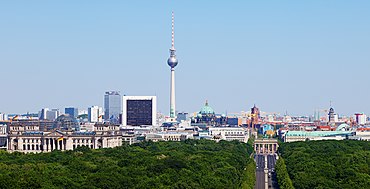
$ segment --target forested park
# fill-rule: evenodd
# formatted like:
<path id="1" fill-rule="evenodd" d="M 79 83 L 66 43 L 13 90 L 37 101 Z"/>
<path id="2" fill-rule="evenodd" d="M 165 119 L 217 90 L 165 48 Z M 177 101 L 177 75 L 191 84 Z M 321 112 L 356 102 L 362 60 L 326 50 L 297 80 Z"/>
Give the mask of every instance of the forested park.
<path id="1" fill-rule="evenodd" d="M 304 189 L 321 188 L 362 189 L 370 187 L 370 143 L 366 141 L 343 140 L 345 141 L 313 141 L 286 143 L 280 144 L 279 150 L 283 161 L 280 161 L 280 166 L 286 164 L 286 169 L 294 187 L 297 189 Z M 289 188 L 289 179 L 284 179 L 284 169 L 280 168 L 282 171 L 280 182 L 284 182 L 285 188 Z M 277 174 L 279 175 L 277 163 Z"/>
<path id="2" fill-rule="evenodd" d="M 92 150 L 87 148 L 79 148 L 73 151 L 54 151 L 50 153 L 30 154 L 0 152 L 0 188 L 221 188 L 253 188 L 255 181 L 255 162 L 249 157 L 253 149 L 251 145 L 235 141 L 231 142 L 224 141 L 216 142 L 208 140 L 188 140 L 181 142 L 145 142 L 128 146 L 122 146 L 117 148 Z"/>

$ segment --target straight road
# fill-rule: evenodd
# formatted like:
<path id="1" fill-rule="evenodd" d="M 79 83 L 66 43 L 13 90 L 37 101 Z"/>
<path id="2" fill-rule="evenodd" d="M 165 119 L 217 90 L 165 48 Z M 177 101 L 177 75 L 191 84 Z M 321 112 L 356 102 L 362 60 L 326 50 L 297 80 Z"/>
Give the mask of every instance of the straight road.
<path id="1" fill-rule="evenodd" d="M 256 158 L 256 166 L 257 164 L 256 171 L 256 182 L 255 189 L 264 189 L 265 187 L 265 175 L 264 171 L 265 165 L 265 159 L 264 155 L 256 155 L 255 160 Z"/>
<path id="2" fill-rule="evenodd" d="M 276 161 L 276 155 L 257 155 L 255 156 L 256 164 L 256 182 L 255 189 L 265 189 L 265 171 L 264 173 L 265 165 L 265 156 L 267 156 L 267 167 L 266 167 L 268 170 L 268 188 L 274 188 L 273 186 L 275 185 L 272 180 L 273 170 L 274 172 Z"/>

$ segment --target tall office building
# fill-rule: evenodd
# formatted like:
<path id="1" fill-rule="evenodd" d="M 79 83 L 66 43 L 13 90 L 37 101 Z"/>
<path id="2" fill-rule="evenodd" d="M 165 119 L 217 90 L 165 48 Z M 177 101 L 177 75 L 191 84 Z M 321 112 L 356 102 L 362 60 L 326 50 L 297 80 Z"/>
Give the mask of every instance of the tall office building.
<path id="1" fill-rule="evenodd" d="M 53 121 L 57 119 L 57 118 L 60 114 L 60 113 L 59 109 L 52 109 L 46 112 L 46 119 L 49 120 Z"/>
<path id="2" fill-rule="evenodd" d="M 42 120 L 49 120 L 54 121 L 60 114 L 60 113 L 59 109 L 51 109 L 51 110 L 48 108 L 43 108 L 39 113 L 39 119 Z"/>
<path id="3" fill-rule="evenodd" d="M 39 113 L 39 119 L 42 120 L 46 120 L 47 118 L 47 112 L 50 110 L 47 108 L 43 108 Z"/>
<path id="4" fill-rule="evenodd" d="M 176 118 L 175 112 L 176 114 L 175 105 L 175 67 L 177 66 L 178 62 L 177 58 L 176 57 L 176 51 L 174 45 L 174 14 L 172 11 L 172 44 L 170 50 L 170 56 L 167 61 L 168 64 L 171 68 L 171 76 L 170 95 L 170 115 L 171 121 L 175 121 L 175 116 Z"/>
<path id="5" fill-rule="evenodd" d="M 67 114 L 75 118 L 79 115 L 78 109 L 73 107 L 67 107 L 69 108 L 65 108 L 65 114 Z"/>
<path id="6" fill-rule="evenodd" d="M 102 108 L 98 106 L 93 106 L 88 108 L 88 121 L 92 123 L 101 122 L 102 122 L 102 118 L 103 114 Z"/>
<path id="7" fill-rule="evenodd" d="M 124 126 L 129 125 L 137 126 L 142 125 L 156 125 L 156 116 L 157 112 L 156 107 L 156 96 L 123 96 L 122 99 L 122 107 L 123 111 L 122 116 L 122 123 Z"/>
<path id="8" fill-rule="evenodd" d="M 367 121 L 367 116 L 363 113 L 356 113 L 354 116 L 355 120 L 358 125 L 365 125 Z"/>
<path id="9" fill-rule="evenodd" d="M 105 111 L 104 115 L 104 119 L 105 121 L 109 121 L 114 123 L 118 123 L 119 121 L 119 117 L 122 112 L 122 107 L 121 109 L 122 104 L 121 100 L 122 100 L 121 96 L 118 91 L 108 91 L 110 92 L 106 92 L 104 98 L 104 111 Z"/>

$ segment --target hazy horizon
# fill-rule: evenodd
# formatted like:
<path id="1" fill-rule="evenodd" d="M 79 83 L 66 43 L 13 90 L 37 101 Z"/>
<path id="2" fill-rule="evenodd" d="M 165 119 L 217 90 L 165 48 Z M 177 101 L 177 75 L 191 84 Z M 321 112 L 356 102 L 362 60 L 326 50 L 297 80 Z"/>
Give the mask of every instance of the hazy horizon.
<path id="1" fill-rule="evenodd" d="M 152 1 L 39 1 L 0 1 L 0 60 L 2 83 L 2 92 L 0 96 L 0 112 L 11 113 L 36 112 L 45 107 L 63 109 L 70 106 L 86 109 L 93 105 L 103 106 L 104 92 L 114 90 L 121 91 L 121 95 L 157 95 L 157 110 L 165 114 L 169 113 L 170 68 L 166 62 L 171 44 L 171 11 L 175 11 L 175 45 L 179 62 L 176 68 L 176 111 L 198 112 L 207 100 L 216 113 L 231 113 L 250 110 L 254 103 L 263 111 L 270 112 L 288 113 L 292 115 L 312 115 L 315 109 L 328 109 L 331 101 L 336 113 L 343 115 L 350 115 L 356 112 L 370 113 L 369 89 L 367 85 L 370 80 L 368 73 L 370 69 L 370 11 L 370 2 L 362 0 L 356 1 L 281 1 L 277 2 L 263 1 L 254 2 L 244 1 Z"/>

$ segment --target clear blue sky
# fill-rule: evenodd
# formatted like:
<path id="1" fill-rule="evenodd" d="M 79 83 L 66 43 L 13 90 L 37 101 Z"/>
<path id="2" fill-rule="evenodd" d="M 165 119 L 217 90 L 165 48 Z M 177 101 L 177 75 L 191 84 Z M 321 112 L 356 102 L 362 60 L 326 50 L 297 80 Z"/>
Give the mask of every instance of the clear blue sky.
<path id="1" fill-rule="evenodd" d="M 0 65 L 1 75 L 0 112 L 14 113 L 35 112 L 44 107 L 64 109 L 67 105 L 83 108 L 93 105 L 103 105 L 103 93 L 108 90 L 118 90 L 127 95 L 158 95 L 158 110 L 167 114 L 169 110 L 170 67 L 165 63 L 169 55 L 171 31 L 171 10 L 175 11 L 175 24 L 176 46 L 179 64 L 176 68 L 176 90 L 177 110 L 191 112 L 198 111 L 207 99 L 217 113 L 247 111 L 255 102 L 263 111 L 296 114 L 312 114 L 315 108 L 328 108 L 331 99 L 338 114 L 351 114 L 355 112 L 363 112 L 370 114 L 369 84 L 370 78 L 370 1 L 362 0 L 259 1 L 199 1 L 195 0 L 177 1 L 117 1 L 95 1 L 91 0 L 79 1 L 30 1 L 0 1 Z"/>

